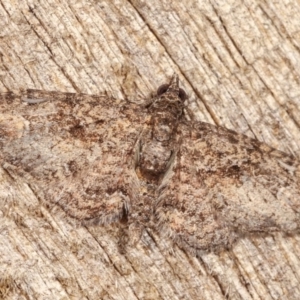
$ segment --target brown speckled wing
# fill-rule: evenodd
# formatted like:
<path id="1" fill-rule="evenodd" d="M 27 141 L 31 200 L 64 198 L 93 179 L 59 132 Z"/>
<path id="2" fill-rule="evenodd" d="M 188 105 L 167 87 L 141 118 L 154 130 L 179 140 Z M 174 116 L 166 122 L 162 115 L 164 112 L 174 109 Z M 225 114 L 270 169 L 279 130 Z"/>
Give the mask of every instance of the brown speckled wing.
<path id="1" fill-rule="evenodd" d="M 178 149 L 173 163 L 157 191 L 156 217 L 158 230 L 168 236 L 172 237 L 179 245 L 192 252 L 200 250 L 216 250 L 228 247 L 240 236 L 249 233 L 278 231 L 291 232 L 300 228 L 300 170 L 299 163 L 295 158 L 248 137 L 224 128 L 201 122 L 192 123 L 185 121 L 178 126 Z"/>
<path id="2" fill-rule="evenodd" d="M 30 90 L 21 98 L 9 93 L 0 95 L 0 162 L 7 170 L 12 169 L 26 180 L 47 204 L 57 204 L 71 217 L 84 224 L 104 224 L 120 221 L 123 235 L 136 242 L 145 228 L 150 227 L 155 229 L 163 236 L 169 236 L 180 246 L 191 252 L 218 250 L 228 247 L 242 235 L 273 231 L 294 232 L 300 228 L 300 169 L 298 160 L 255 140 L 227 129 L 200 122 L 187 121 L 183 113 L 186 94 L 179 86 L 178 77 L 175 73 L 169 84 L 162 86 L 155 97 L 142 106 L 120 101 L 106 96 L 94 96 Z"/>
<path id="3" fill-rule="evenodd" d="M 133 199 L 138 195 L 139 183 L 134 169 L 135 159 L 135 149 L 146 118 L 140 108 L 132 104 L 128 106 L 123 102 L 104 96 L 95 96 L 31 90 L 21 99 L 10 94 L 2 94 L 0 108 L 1 162 L 13 166 L 18 173 L 31 176 L 30 183 L 38 187 L 42 191 L 44 200 L 60 205 L 71 217 L 84 222 L 105 223 L 120 220 L 127 212 Z"/>

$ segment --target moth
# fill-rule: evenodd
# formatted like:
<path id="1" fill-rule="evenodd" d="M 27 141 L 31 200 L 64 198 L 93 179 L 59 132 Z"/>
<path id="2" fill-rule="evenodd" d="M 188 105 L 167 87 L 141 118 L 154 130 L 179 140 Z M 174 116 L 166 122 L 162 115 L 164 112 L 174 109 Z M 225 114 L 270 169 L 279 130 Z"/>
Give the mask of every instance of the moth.
<path id="1" fill-rule="evenodd" d="M 0 163 L 7 169 L 12 169 L 30 183 L 34 183 L 44 201 L 61 207 L 68 216 L 77 220 L 84 225 L 103 225 L 111 223 L 123 224 L 128 230 L 128 235 L 137 240 L 145 228 L 150 228 L 167 237 L 189 252 L 212 251 L 228 248 L 241 236 L 254 233 L 279 231 L 290 233 L 300 229 L 300 169 L 298 160 L 259 141 L 225 128 L 198 121 L 188 121 L 184 113 L 185 91 L 179 87 L 179 80 L 176 73 L 167 84 L 158 89 L 157 95 L 143 106 L 104 96 L 51 92 L 29 90 L 22 96 L 6 93 L 0 95 Z"/>

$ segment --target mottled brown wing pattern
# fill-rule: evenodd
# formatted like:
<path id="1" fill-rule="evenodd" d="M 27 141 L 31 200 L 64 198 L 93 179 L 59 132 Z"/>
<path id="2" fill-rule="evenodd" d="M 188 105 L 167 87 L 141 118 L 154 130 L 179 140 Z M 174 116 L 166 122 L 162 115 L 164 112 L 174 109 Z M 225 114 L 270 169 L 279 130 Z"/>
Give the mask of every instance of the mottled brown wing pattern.
<path id="1" fill-rule="evenodd" d="M 59 205 L 68 215 L 84 224 L 104 224 L 121 221 L 124 235 L 137 241 L 146 226 L 155 229 L 163 236 L 171 237 L 178 245 L 195 254 L 199 251 L 219 250 L 228 247 L 241 235 L 273 231 L 294 232 L 300 228 L 300 169 L 298 160 L 255 140 L 227 129 L 200 122 L 187 121 L 183 112 L 186 94 L 179 86 L 178 77 L 175 73 L 169 84 L 162 86 L 155 97 L 142 106 L 116 100 L 106 96 L 95 96 L 30 90 L 21 98 L 9 93 L 0 95 L 0 162 L 7 170 L 11 168 L 31 184 L 36 186 L 45 202 Z"/>
<path id="2" fill-rule="evenodd" d="M 248 137 L 224 128 L 201 122 L 192 123 L 186 122 L 181 123 L 178 129 L 178 149 L 173 166 L 157 191 L 158 197 L 156 208 L 157 228 L 171 237 L 181 246 L 193 252 L 198 250 L 217 249 L 228 247 L 236 240 L 238 236 L 246 233 L 280 231 L 292 232 L 300 228 L 300 168 L 299 163 L 295 158 Z"/>
<path id="3" fill-rule="evenodd" d="M 23 96 L 23 102 L 20 98 L 2 94 L 0 110 L 1 154 L 1 160 L 16 167 L 20 174 L 24 171 L 32 177 L 30 181 L 41 189 L 45 200 L 59 205 L 72 217 L 84 222 L 101 223 L 107 223 L 119 220 L 129 208 L 133 199 L 138 196 L 139 184 L 134 168 L 135 161 L 135 148 L 147 117 L 133 104 L 129 106 L 121 102 L 106 96 L 95 96 L 37 91 L 32 90 Z M 8 117 L 12 119 L 9 127 L 7 121 Z"/>

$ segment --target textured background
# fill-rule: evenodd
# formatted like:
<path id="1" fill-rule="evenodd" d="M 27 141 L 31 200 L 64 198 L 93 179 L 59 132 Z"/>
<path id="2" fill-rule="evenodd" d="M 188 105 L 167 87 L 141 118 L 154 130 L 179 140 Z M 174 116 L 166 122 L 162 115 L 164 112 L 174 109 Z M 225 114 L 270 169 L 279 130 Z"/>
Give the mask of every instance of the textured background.
<path id="1" fill-rule="evenodd" d="M 168 81 L 174 71 L 178 73 L 183 87 L 189 95 L 187 111 L 190 117 L 227 127 L 254 137 L 300 158 L 299 66 L 300 60 L 300 4 L 296 1 L 161 1 L 157 0 L 149 1 L 2 1 L 0 5 L 0 91 L 18 91 L 29 88 L 96 94 L 106 93 L 120 99 L 140 102 L 155 92 L 158 86 Z M 9 177 L 4 171 L 0 172 L 0 298 L 11 299 L 300 299 L 300 243 L 299 236 L 284 236 L 280 234 L 242 239 L 232 250 L 217 255 L 209 254 L 196 258 L 188 255 L 166 240 L 160 240 L 154 232 L 144 234 L 142 241 L 124 255 L 120 255 L 117 245 L 118 237 L 114 227 L 77 227 L 66 222 L 60 210 L 51 211 L 44 207 L 24 182 Z"/>

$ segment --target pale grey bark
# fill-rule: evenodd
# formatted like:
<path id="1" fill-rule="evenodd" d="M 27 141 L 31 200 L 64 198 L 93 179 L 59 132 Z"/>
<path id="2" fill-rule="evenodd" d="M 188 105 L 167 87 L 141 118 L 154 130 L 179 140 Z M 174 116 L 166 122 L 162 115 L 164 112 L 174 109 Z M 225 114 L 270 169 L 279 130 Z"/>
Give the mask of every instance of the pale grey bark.
<path id="1" fill-rule="evenodd" d="M 224 126 L 257 138 L 275 147 L 300 157 L 299 66 L 300 59 L 299 48 L 300 5 L 295 1 L 146 1 L 17 1 L 1 0 L 0 5 L 0 91 L 18 91 L 29 88 L 97 94 L 106 93 L 120 99 L 140 101 L 148 97 L 175 72 L 179 73 L 183 87 L 190 96 L 187 111 L 190 117 Z M 24 180 L 10 177 L 4 170 L 0 172 L 0 298 L 7 299 L 273 299 L 300 299 L 300 262 L 299 258 L 300 242 L 298 235 L 288 236 L 277 234 L 242 239 L 232 250 L 217 255 L 209 254 L 196 258 L 188 255 L 167 240 L 162 240 L 153 232 L 145 233 L 141 241 L 122 255 L 118 249 L 118 235 L 115 227 L 79 227 L 66 221 L 60 209 L 48 210 L 34 194 Z"/>

